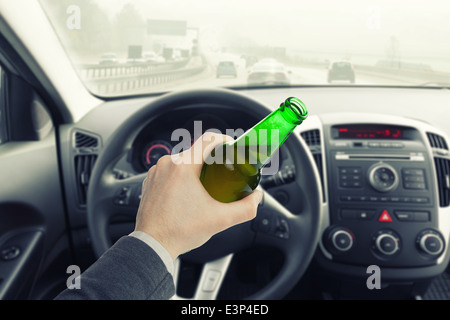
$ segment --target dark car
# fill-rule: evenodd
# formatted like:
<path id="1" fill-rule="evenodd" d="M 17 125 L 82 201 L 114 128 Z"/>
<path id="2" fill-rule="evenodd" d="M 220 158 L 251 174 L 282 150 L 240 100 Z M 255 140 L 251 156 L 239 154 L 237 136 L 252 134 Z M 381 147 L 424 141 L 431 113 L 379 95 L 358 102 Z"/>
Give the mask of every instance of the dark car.
<path id="1" fill-rule="evenodd" d="M 218 65 L 217 70 L 216 77 L 219 78 L 223 76 L 228 76 L 237 77 L 237 69 L 233 61 L 221 61 Z"/>
<path id="2" fill-rule="evenodd" d="M 351 63 L 346 61 L 338 61 L 332 63 L 329 68 L 328 75 L 328 83 L 330 83 L 335 80 L 347 80 L 354 84 L 355 80 L 355 73 L 353 67 Z"/>

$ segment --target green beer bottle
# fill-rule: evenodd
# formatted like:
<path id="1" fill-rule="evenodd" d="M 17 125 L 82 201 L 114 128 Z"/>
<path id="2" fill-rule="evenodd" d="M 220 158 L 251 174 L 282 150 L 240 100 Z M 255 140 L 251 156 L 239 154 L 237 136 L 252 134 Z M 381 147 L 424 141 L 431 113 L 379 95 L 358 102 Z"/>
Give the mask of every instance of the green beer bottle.
<path id="1" fill-rule="evenodd" d="M 241 199 L 248 195 L 258 186 L 261 176 L 260 172 L 262 168 L 289 136 L 295 128 L 305 120 L 308 112 L 303 102 L 296 98 L 291 97 L 281 104 L 280 107 L 242 135 L 237 140 L 226 143 L 215 148 L 205 161 L 201 172 L 200 179 L 204 187 L 213 198 L 219 201 L 226 203 Z"/>

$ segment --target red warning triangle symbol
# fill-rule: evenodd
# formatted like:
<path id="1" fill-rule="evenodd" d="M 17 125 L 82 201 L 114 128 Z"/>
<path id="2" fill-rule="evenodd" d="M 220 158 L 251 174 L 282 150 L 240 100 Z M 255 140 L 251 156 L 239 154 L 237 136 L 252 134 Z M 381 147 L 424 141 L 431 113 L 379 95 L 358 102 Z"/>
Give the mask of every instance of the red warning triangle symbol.
<path id="1" fill-rule="evenodd" d="M 383 210 L 383 211 L 380 216 L 378 220 L 380 222 L 391 222 L 393 221 L 387 210 Z"/>

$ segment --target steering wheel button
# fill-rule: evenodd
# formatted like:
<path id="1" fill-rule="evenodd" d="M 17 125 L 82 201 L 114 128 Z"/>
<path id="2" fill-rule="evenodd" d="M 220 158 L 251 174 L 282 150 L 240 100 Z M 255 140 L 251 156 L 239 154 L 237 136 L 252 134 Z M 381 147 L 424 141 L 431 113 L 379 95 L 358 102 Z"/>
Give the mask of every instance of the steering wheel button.
<path id="1" fill-rule="evenodd" d="M 287 220 L 283 219 L 277 219 L 276 223 L 277 223 L 276 229 L 275 232 L 275 236 L 282 239 L 288 239 L 289 237 L 289 226 Z"/>
<path id="2" fill-rule="evenodd" d="M 206 292 L 210 292 L 214 291 L 220 278 L 221 273 L 219 271 L 215 270 L 210 270 L 208 271 L 203 284 L 202 290 Z"/>
<path id="3" fill-rule="evenodd" d="M 270 222 L 268 218 L 263 218 L 260 223 L 260 227 L 259 229 L 263 232 L 268 232 L 270 229 Z"/>
<path id="4" fill-rule="evenodd" d="M 125 206 L 129 205 L 130 201 L 131 194 L 132 192 L 132 188 L 129 186 L 125 186 L 127 187 L 122 187 L 116 194 L 113 201 L 115 205 L 124 206 Z"/>
<path id="5" fill-rule="evenodd" d="M 20 255 L 20 251 L 21 252 L 19 248 L 15 246 L 11 246 L 5 248 L 0 251 L 0 256 L 3 260 L 8 261 L 12 260 L 16 258 Z"/>
<path id="6" fill-rule="evenodd" d="M 272 220 L 272 214 L 267 212 L 262 211 L 255 219 L 254 219 L 252 228 L 257 232 L 261 232 L 266 233 L 270 232 L 274 223 Z"/>

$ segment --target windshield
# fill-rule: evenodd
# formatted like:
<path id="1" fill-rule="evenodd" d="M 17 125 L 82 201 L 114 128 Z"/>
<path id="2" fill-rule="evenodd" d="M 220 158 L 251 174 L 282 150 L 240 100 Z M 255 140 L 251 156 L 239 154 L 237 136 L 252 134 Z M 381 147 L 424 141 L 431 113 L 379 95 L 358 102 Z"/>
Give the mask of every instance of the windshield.
<path id="1" fill-rule="evenodd" d="M 450 30 L 450 6 L 446 0 L 415 1 L 329 0 L 312 1 L 218 0 L 40 0 L 44 9 L 80 77 L 90 91 L 101 96 L 112 96 L 161 92 L 184 89 L 215 87 L 255 87 L 315 85 L 445 86 L 450 85 Z"/>

